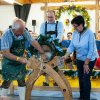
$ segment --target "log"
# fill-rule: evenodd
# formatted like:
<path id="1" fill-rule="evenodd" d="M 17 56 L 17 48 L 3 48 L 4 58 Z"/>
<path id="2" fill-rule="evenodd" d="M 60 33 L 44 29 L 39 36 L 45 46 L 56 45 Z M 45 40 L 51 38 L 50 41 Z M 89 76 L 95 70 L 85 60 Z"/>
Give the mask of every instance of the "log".
<path id="1" fill-rule="evenodd" d="M 64 96 L 64 100 L 72 100 L 72 91 L 68 82 L 69 81 L 65 81 L 65 77 L 64 77 L 62 72 L 59 71 L 58 73 L 52 68 L 52 64 L 54 64 L 54 67 L 57 63 L 57 57 L 53 57 L 55 58 L 51 61 L 47 63 L 44 63 L 40 61 L 41 62 L 37 61 L 39 60 L 37 59 L 33 56 L 33 57 L 29 59 L 28 65 L 32 70 L 33 68 L 33 71 L 31 75 L 30 74 L 29 78 L 26 83 L 27 83 L 26 86 L 26 96 L 25 100 L 30 100 L 31 96 L 31 92 L 34 84 L 35 82 L 43 72 L 44 72 L 54 79 L 55 82 L 57 83 L 61 90 Z"/>

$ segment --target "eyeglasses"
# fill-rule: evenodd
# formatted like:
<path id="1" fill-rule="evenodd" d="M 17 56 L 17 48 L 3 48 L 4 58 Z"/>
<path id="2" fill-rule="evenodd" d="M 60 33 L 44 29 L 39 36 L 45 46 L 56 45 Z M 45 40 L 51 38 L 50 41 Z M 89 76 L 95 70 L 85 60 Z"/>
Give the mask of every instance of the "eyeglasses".
<path id="1" fill-rule="evenodd" d="M 73 25 L 74 28 L 76 28 L 80 25 Z"/>
<path id="2" fill-rule="evenodd" d="M 70 35 L 67 35 L 67 37 L 70 37 Z"/>
<path id="3" fill-rule="evenodd" d="M 54 18 L 52 16 L 48 16 L 48 18 Z"/>

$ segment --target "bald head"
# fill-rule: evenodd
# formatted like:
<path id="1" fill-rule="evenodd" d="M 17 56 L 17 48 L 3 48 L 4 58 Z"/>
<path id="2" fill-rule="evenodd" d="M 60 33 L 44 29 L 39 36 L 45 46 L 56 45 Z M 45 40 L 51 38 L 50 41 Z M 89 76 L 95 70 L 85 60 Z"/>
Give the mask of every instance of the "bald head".
<path id="1" fill-rule="evenodd" d="M 23 34 L 25 27 L 25 22 L 23 20 L 16 18 L 13 20 L 12 29 L 16 36 L 17 35 Z"/>
<path id="2" fill-rule="evenodd" d="M 17 30 L 22 27 L 25 27 L 25 22 L 23 20 L 16 18 L 13 20 L 12 29 L 13 29 Z"/>

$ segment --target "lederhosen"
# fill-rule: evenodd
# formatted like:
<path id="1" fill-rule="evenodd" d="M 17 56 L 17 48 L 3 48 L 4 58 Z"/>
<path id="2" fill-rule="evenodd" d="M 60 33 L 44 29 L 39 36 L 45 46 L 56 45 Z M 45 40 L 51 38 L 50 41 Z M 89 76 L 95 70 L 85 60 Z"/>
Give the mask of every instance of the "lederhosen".
<path id="1" fill-rule="evenodd" d="M 55 26 L 55 31 L 47 31 L 47 24 L 48 24 L 46 20 L 45 25 L 45 35 L 56 35 L 57 38 L 58 33 L 57 29 L 58 21 L 56 21 Z M 53 68 L 55 71 L 58 71 L 58 67 L 57 66 Z M 45 75 L 45 74 L 44 73 L 44 75 Z"/>
<path id="2" fill-rule="evenodd" d="M 47 34 L 51 35 L 54 35 L 55 34 L 57 38 L 57 29 L 58 21 L 56 21 L 55 30 L 56 31 L 47 31 L 47 24 L 49 23 L 45 22 L 45 35 L 49 35 Z"/>
<path id="3" fill-rule="evenodd" d="M 2 85 L 2 87 L 7 88 L 8 88 L 12 80 L 18 80 L 18 85 L 22 85 L 23 87 L 23 83 L 25 86 L 25 83 L 24 78 L 25 80 L 26 71 L 25 64 L 23 64 L 17 61 L 11 60 L 5 57 L 4 57 L 2 61 L 2 74 L 4 81 Z M 19 57 L 22 57 L 24 53 L 25 47 L 25 40 L 26 40 L 24 36 L 22 36 L 24 37 L 20 40 L 15 39 L 15 38 L 13 34 L 10 29 L 10 32 L 12 36 L 13 40 L 12 45 L 10 49 L 10 52 L 15 55 Z"/>

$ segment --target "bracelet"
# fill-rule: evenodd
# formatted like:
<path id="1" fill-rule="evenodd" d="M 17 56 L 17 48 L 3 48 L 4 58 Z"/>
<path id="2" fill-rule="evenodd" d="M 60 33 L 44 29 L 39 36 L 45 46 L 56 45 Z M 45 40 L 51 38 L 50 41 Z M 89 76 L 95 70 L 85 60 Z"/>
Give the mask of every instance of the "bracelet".
<path id="1" fill-rule="evenodd" d="M 17 57 L 16 60 L 17 61 L 21 58 L 19 57 Z"/>

